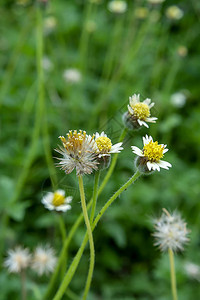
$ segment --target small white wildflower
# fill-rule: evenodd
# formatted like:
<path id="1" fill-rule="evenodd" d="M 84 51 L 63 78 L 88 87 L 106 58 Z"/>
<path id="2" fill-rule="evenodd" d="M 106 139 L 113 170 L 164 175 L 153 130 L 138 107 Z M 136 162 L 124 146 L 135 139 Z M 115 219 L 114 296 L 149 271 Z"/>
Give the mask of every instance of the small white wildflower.
<path id="1" fill-rule="evenodd" d="M 79 70 L 74 68 L 70 68 L 72 69 L 66 69 L 63 74 L 63 76 L 66 82 L 73 84 L 80 82 L 82 78 L 82 76 Z"/>
<path id="2" fill-rule="evenodd" d="M 72 197 L 71 196 L 65 197 L 65 191 L 63 190 L 58 190 L 53 193 L 54 192 L 49 192 L 43 197 L 41 201 L 44 206 L 49 210 L 63 211 L 64 212 L 71 209 L 71 205 L 68 203 L 71 203 L 72 199 Z"/>
<path id="3" fill-rule="evenodd" d="M 179 20 L 183 17 L 184 13 L 182 9 L 181 9 L 177 6 L 174 5 L 169 7 L 166 10 L 166 14 L 167 18 L 171 19 L 172 20 Z"/>
<path id="4" fill-rule="evenodd" d="M 11 250 L 8 251 L 8 256 L 4 262 L 4 266 L 8 268 L 9 272 L 14 273 L 19 273 L 23 270 L 27 268 L 30 264 L 31 259 L 31 255 L 28 249 L 26 248 L 22 248 L 21 246 L 17 246 L 15 249 Z"/>
<path id="5" fill-rule="evenodd" d="M 49 246 L 38 246 L 35 250 L 33 257 L 32 263 L 32 267 L 37 273 L 40 276 L 44 274 L 47 274 L 52 273 L 55 267 L 57 259 L 55 255 L 54 249 L 53 249 Z"/>
<path id="6" fill-rule="evenodd" d="M 190 278 L 198 280 L 200 283 L 200 266 L 191 262 L 186 262 L 184 265 L 185 272 Z"/>
<path id="7" fill-rule="evenodd" d="M 147 123 L 145 122 L 148 122 L 155 123 L 157 119 L 156 117 L 150 117 L 150 110 L 154 105 L 153 101 L 151 104 L 151 99 L 147 98 L 142 102 L 140 102 L 140 95 L 138 94 L 139 95 L 134 94 L 133 96 L 129 97 L 128 113 L 127 111 L 123 116 L 124 125 L 130 129 L 136 130 L 143 126 L 143 125 L 148 128 L 149 127 Z"/>
<path id="8" fill-rule="evenodd" d="M 185 105 L 186 101 L 186 99 L 187 99 L 185 94 L 181 92 L 177 92 L 177 93 L 172 94 L 170 99 L 170 103 L 171 102 L 173 106 L 180 108 L 181 108 Z"/>
<path id="9" fill-rule="evenodd" d="M 146 171 L 156 170 L 160 171 L 160 167 L 168 170 L 172 165 L 168 162 L 161 160 L 161 159 L 168 150 L 167 148 L 166 150 L 166 145 L 162 144 L 159 145 L 157 141 L 153 143 L 153 139 L 151 136 L 145 135 L 147 136 L 143 137 L 143 142 L 144 146 L 142 150 L 135 146 L 131 146 L 132 149 L 134 154 L 138 155 L 139 159 L 137 163 L 139 168 L 143 168 L 144 166 L 144 173 L 146 167 L 147 169 Z"/>
<path id="10" fill-rule="evenodd" d="M 99 158 L 103 156 L 107 156 L 111 154 L 118 153 L 120 153 L 122 149 L 123 151 L 122 142 L 112 145 L 112 143 L 111 141 L 103 131 L 100 135 L 97 131 L 95 135 L 95 140 L 97 148 L 96 147 L 96 152 Z"/>
<path id="11" fill-rule="evenodd" d="M 166 251 L 170 248 L 172 251 L 183 250 L 183 245 L 187 243 L 189 240 L 187 236 L 189 232 L 186 227 L 186 223 L 181 219 L 180 215 L 176 212 L 174 212 L 171 214 L 165 209 L 162 210 L 164 211 L 162 214 L 160 218 L 154 221 L 155 227 L 155 233 L 152 235 L 155 237 L 156 241 L 155 246 L 159 246 L 162 251 Z"/>
<path id="12" fill-rule="evenodd" d="M 108 10 L 113 13 L 120 14 L 126 12 L 127 8 L 127 3 L 125 1 L 119 0 L 113 0 L 109 2 L 108 5 Z"/>
<path id="13" fill-rule="evenodd" d="M 95 152 L 96 150 L 96 144 L 94 140 L 94 136 L 87 135 L 86 132 L 81 130 L 78 132 L 76 130 L 67 132 L 67 138 L 60 136 L 61 142 L 62 140 L 63 147 L 59 147 L 59 149 L 54 149 L 64 157 L 60 158 L 57 158 L 61 161 L 58 164 L 65 172 L 67 174 L 71 173 L 75 168 L 76 170 L 77 176 L 85 174 L 91 174 L 93 170 L 97 170 L 98 168 L 97 156 Z"/>

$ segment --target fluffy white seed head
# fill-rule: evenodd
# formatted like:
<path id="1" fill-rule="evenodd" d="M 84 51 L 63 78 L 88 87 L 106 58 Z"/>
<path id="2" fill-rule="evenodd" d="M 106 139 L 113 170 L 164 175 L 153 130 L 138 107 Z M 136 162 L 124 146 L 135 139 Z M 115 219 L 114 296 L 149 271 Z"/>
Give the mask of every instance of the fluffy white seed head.
<path id="1" fill-rule="evenodd" d="M 154 223 L 155 231 L 153 235 L 154 236 L 156 240 L 155 245 L 160 247 L 159 248 L 163 251 L 167 251 L 170 247 L 173 251 L 183 250 L 183 245 L 187 243 L 189 240 L 187 236 L 189 232 L 186 227 L 186 223 L 181 219 L 180 215 L 176 212 L 174 212 L 171 214 L 165 209 L 163 209 L 163 213 L 159 219 L 154 220 Z"/>
<path id="2" fill-rule="evenodd" d="M 28 249 L 26 248 L 22 248 L 21 246 L 17 246 L 15 249 L 11 249 L 8 251 L 8 255 L 4 262 L 4 266 L 8 269 L 10 273 L 19 273 L 23 270 L 27 268 L 30 264 L 31 260 L 31 255 Z"/>
<path id="3" fill-rule="evenodd" d="M 32 269 L 40 276 L 44 274 L 47 274 L 52 273 L 55 267 L 57 259 L 55 255 L 54 249 L 47 245 L 48 246 L 38 246 L 35 250 L 32 261 Z"/>

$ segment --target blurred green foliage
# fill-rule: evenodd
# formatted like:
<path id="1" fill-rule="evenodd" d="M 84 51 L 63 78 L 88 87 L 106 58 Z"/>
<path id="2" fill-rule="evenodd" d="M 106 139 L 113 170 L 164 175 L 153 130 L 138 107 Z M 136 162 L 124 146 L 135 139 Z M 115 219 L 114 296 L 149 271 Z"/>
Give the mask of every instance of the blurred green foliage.
<path id="1" fill-rule="evenodd" d="M 124 143 L 124 151 L 120 154 L 116 168 L 105 190 L 98 200 L 98 211 L 105 202 L 134 172 L 134 156 L 131 151 L 130 145 L 142 146 L 142 135 L 150 134 L 161 143 L 167 144 L 170 150 L 165 159 L 173 164 L 172 169 L 141 178 L 118 198 L 98 225 L 94 233 L 96 256 L 95 270 L 90 294 L 87 300 L 145 300 L 150 299 L 167 300 L 171 299 L 168 257 L 160 253 L 153 245 L 151 218 L 159 216 L 163 206 L 170 211 L 177 209 L 186 220 L 191 231 L 190 242 L 182 255 L 176 255 L 178 291 L 180 300 L 191 300 L 200 298 L 200 287 L 198 282 L 187 277 L 184 270 L 184 262 L 191 261 L 200 265 L 200 201 L 200 191 L 199 187 L 200 175 L 200 141 L 199 132 L 200 124 L 199 47 L 198 39 L 200 32 L 200 4 L 195 1 L 166 1 L 162 4 L 153 5 L 146 1 L 127 1 L 128 8 L 125 14 L 113 14 L 107 8 L 108 1 L 51 1 L 43 12 L 44 40 L 45 104 L 39 104 L 36 55 L 36 7 L 36 1 L 23 0 L 13 1 L 4 1 L 1 7 L 0 68 L 1 145 L 0 152 L 1 172 L 0 185 L 1 199 L 0 203 L 1 225 L 0 241 L 1 261 L 3 261 L 7 250 L 18 244 L 34 249 L 38 244 L 49 243 L 55 248 L 58 255 L 61 248 L 61 240 L 56 217 L 53 213 L 46 210 L 41 203 L 41 198 L 46 192 L 58 187 L 66 190 L 67 195 L 73 195 L 72 210 L 65 215 L 66 228 L 68 232 L 81 210 L 78 188 L 75 174 L 66 175 L 52 165 L 48 155 L 56 156 L 53 149 L 57 147 L 59 135 L 64 135 L 69 129 L 85 129 L 89 134 L 99 131 L 105 131 L 115 144 L 123 127 L 121 116 L 127 110 L 128 97 L 134 93 L 140 93 L 143 99 L 149 97 L 156 103 L 151 115 L 159 117 L 157 123 L 133 133 L 129 132 Z M 19 278 L 15 275 L 9 275 L 2 264 L 0 276 L 1 295 L 0 299 L 19 299 Z M 87 248 L 70 287 L 79 296 L 83 290 L 88 268 L 89 252 Z M 40 299 L 39 295 L 44 292 L 49 278 L 38 278 L 30 272 L 28 283 L 29 299 Z M 69 248 L 69 263 L 81 244 L 85 229 L 83 223 L 73 239 Z M 171 20 L 166 17 L 166 8 L 171 5 L 177 5 L 184 11 L 184 16 L 179 20 Z M 64 70 L 73 68 L 79 70 L 82 79 L 78 82 L 71 83 L 63 77 Z M 87 200 L 92 196 L 93 175 L 84 177 Z M 171 100 L 171 95 L 181 91 L 187 101 L 179 106 Z M 147 16 L 142 19 L 137 11 L 141 7 L 147 8 Z M 102 171 L 101 178 L 105 177 L 106 171 Z M 67 294 L 64 299 L 74 299 Z"/>

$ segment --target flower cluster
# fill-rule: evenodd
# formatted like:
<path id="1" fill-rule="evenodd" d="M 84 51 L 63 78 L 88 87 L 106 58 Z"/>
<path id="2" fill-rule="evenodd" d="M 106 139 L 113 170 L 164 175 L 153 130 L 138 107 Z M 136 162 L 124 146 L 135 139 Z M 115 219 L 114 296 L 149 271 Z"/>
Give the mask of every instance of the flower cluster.
<path id="1" fill-rule="evenodd" d="M 155 245 L 160 247 L 161 250 L 164 251 L 168 250 L 169 248 L 175 251 L 179 250 L 183 250 L 183 245 L 189 241 L 189 240 L 187 236 L 189 232 L 186 227 L 186 223 L 181 219 L 180 215 L 176 212 L 175 212 L 171 214 L 165 209 L 163 209 L 163 213 L 160 218 L 154 221 L 155 225 L 155 233 L 152 235 L 156 238 L 156 242 Z"/>
<path id="2" fill-rule="evenodd" d="M 57 259 L 54 251 L 50 246 L 46 245 L 47 246 L 38 246 L 35 250 L 33 254 L 31 254 L 29 250 L 20 246 L 18 246 L 14 249 L 8 251 L 8 255 L 4 262 L 4 266 L 7 268 L 10 273 L 20 273 L 24 270 L 25 270 L 29 267 L 33 269 L 39 276 L 53 272 Z"/>
<path id="3" fill-rule="evenodd" d="M 67 132 L 66 139 L 64 136 L 60 136 L 61 142 L 62 140 L 63 147 L 58 147 L 60 148 L 55 150 L 62 155 L 62 158 L 57 158 L 61 161 L 57 164 L 68 174 L 71 173 L 75 168 L 77 176 L 85 174 L 91 174 L 93 170 L 101 169 L 101 162 L 104 162 L 106 156 L 106 161 L 110 159 L 110 154 L 115 153 L 119 153 L 123 148 L 121 147 L 122 143 L 118 143 L 113 146 L 111 141 L 104 132 L 91 135 L 87 135 L 85 131 L 79 130 L 79 133 L 75 130 Z M 106 164 L 105 168 L 106 167 L 110 164 Z"/>

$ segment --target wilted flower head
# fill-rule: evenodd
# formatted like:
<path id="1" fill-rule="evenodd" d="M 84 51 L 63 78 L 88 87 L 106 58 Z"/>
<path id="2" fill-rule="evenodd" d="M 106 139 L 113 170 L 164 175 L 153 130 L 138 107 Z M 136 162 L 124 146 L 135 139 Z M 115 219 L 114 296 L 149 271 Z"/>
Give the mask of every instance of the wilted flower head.
<path id="1" fill-rule="evenodd" d="M 57 258 L 56 258 L 54 250 L 49 246 L 48 245 L 46 246 L 38 246 L 35 250 L 33 257 L 32 263 L 32 267 L 37 273 L 40 276 L 44 274 L 52 273 L 56 264 Z"/>
<path id="2" fill-rule="evenodd" d="M 187 236 L 189 232 L 186 227 L 186 223 L 181 219 L 180 215 L 176 212 L 175 212 L 171 214 L 165 209 L 163 209 L 163 212 L 160 218 L 154 221 L 155 225 L 155 233 L 152 235 L 155 237 L 156 241 L 155 246 L 159 246 L 162 251 L 168 250 L 169 248 L 174 251 L 181 250 L 183 250 L 183 245 L 189 241 L 188 237 Z"/>
<path id="3" fill-rule="evenodd" d="M 143 142 L 144 146 L 142 150 L 135 146 L 131 146 L 132 149 L 134 154 L 138 155 L 138 160 L 137 158 L 136 164 L 140 171 L 145 173 L 152 170 L 156 170 L 160 171 L 160 168 L 169 169 L 172 165 L 168 162 L 161 160 L 161 159 L 168 150 L 167 148 L 166 150 L 166 145 L 162 144 L 159 145 L 157 141 L 153 143 L 153 139 L 151 136 L 145 135 L 147 136 L 143 137 Z"/>
<path id="4" fill-rule="evenodd" d="M 93 170 L 97 170 L 98 168 L 97 156 L 95 152 L 96 150 L 96 144 L 94 140 L 94 136 L 87 135 L 85 131 L 79 130 L 81 131 L 74 130 L 67 133 L 66 138 L 63 136 L 58 137 L 62 140 L 63 147 L 59 147 L 59 149 L 54 149 L 64 157 L 60 158 L 57 158 L 61 161 L 57 164 L 68 174 L 71 173 L 75 168 L 76 170 L 77 176 L 85 174 L 91 174 Z"/>
<path id="5" fill-rule="evenodd" d="M 65 197 L 65 191 L 63 190 L 58 190 L 54 192 L 49 192 L 43 197 L 41 202 L 42 202 L 46 209 L 47 208 L 49 210 L 63 211 L 64 212 L 71 209 L 71 205 L 68 203 L 71 203 L 72 199 L 72 197 L 71 196 Z"/>
<path id="6" fill-rule="evenodd" d="M 189 277 L 193 279 L 195 279 L 199 281 L 200 281 L 200 266 L 194 263 L 190 262 L 186 262 L 184 265 L 185 272 L 188 276 Z"/>
<path id="7" fill-rule="evenodd" d="M 54 31 L 57 25 L 57 19 L 53 16 L 49 16 L 45 18 L 44 21 L 44 31 L 46 35 L 47 35 Z"/>
<path id="8" fill-rule="evenodd" d="M 171 19 L 172 20 L 178 20 L 182 18 L 184 14 L 183 10 L 181 9 L 177 6 L 174 5 L 169 7 L 166 10 L 166 14 L 167 18 Z"/>
<path id="9" fill-rule="evenodd" d="M 182 45 L 178 47 L 177 52 L 180 57 L 186 57 L 188 53 L 188 50 L 186 46 Z"/>
<path id="10" fill-rule="evenodd" d="M 121 0 L 113 0 L 109 2 L 108 5 L 108 9 L 110 12 L 119 14 L 124 13 L 127 9 L 127 3 L 125 1 Z"/>
<path id="11" fill-rule="evenodd" d="M 66 69 L 63 74 L 63 76 L 66 81 L 66 82 L 74 84 L 80 82 L 82 77 L 82 76 L 79 70 L 74 68 L 70 68 L 72 69 Z"/>
<path id="12" fill-rule="evenodd" d="M 139 95 L 134 94 L 131 98 L 130 96 L 129 99 L 128 112 L 125 113 L 123 117 L 126 126 L 131 129 L 137 129 L 141 126 L 143 125 L 148 128 L 149 127 L 147 123 L 145 122 L 150 122 L 154 123 L 158 119 L 155 117 L 150 117 L 150 110 L 154 105 L 154 103 L 151 103 L 151 99 L 146 99 L 142 102 L 140 102 L 140 95 L 138 94 Z"/>
<path id="13" fill-rule="evenodd" d="M 8 255 L 4 262 L 4 266 L 8 268 L 9 272 L 14 273 L 19 273 L 24 269 L 25 269 L 29 266 L 31 259 L 31 255 L 28 249 L 27 248 L 23 248 L 19 246 L 18 245 L 15 249 L 11 250 L 8 251 Z"/>

